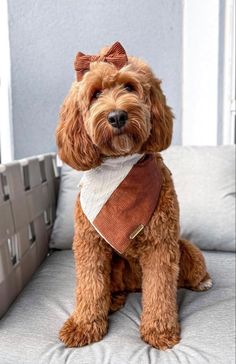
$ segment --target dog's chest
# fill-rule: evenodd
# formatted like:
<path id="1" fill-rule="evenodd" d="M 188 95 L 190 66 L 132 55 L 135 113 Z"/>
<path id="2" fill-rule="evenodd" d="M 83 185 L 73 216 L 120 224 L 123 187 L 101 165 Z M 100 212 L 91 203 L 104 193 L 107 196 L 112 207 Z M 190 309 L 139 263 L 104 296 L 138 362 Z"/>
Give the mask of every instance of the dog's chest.
<path id="1" fill-rule="evenodd" d="M 146 155 L 135 154 L 131 156 L 107 160 L 99 167 L 85 173 L 80 184 L 80 202 L 83 211 L 90 222 L 101 236 L 117 251 L 122 254 L 128 247 L 131 242 L 142 230 L 149 221 L 157 205 L 161 188 L 161 173 L 152 155 Z"/>

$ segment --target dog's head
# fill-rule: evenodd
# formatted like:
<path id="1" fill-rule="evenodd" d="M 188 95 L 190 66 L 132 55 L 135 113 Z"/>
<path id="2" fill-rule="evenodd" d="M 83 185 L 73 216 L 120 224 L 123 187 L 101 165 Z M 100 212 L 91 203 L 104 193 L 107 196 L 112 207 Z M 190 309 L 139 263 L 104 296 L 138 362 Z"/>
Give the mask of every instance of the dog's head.
<path id="1" fill-rule="evenodd" d="M 135 153 L 154 153 L 165 149 L 169 146 L 172 136 L 172 126 L 173 116 L 171 110 L 166 103 L 166 99 L 161 89 L 160 82 L 154 75 L 149 66 L 139 59 L 132 57 L 127 57 L 124 52 L 126 59 L 125 64 L 117 66 L 114 61 L 108 62 L 106 56 L 112 48 L 104 48 L 97 57 L 92 56 L 85 73 L 80 69 L 77 73 L 77 81 L 73 83 L 71 89 L 62 106 L 59 123 L 56 134 L 60 157 L 66 163 L 78 170 L 88 170 L 101 164 L 103 157 L 114 157 L 127 155 Z"/>

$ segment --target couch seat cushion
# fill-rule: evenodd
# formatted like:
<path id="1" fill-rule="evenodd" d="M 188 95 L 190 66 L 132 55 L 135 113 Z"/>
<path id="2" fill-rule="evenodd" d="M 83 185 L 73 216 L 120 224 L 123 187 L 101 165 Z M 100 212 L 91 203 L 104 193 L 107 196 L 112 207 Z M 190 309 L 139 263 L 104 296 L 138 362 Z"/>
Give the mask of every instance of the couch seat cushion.
<path id="1" fill-rule="evenodd" d="M 182 341 L 172 349 L 162 352 L 147 345 L 139 338 L 139 326 L 141 307 L 140 293 L 129 294 L 125 307 L 109 317 L 109 332 L 102 341 L 82 348 L 65 349 L 64 345 L 58 340 L 58 332 L 61 326 L 73 309 L 74 285 L 75 287 L 73 255 L 71 251 L 60 251 L 52 254 L 43 264 L 0 322 L 0 364 L 65 364 L 138 364 L 158 363 L 163 364 L 179 363 L 198 364 L 210 363 L 219 364 L 234 364 L 234 308 L 235 286 L 235 257 L 234 253 L 206 252 L 205 255 L 209 270 L 214 282 L 214 286 L 210 291 L 199 293 L 182 289 L 178 291 L 178 299 L 182 333 Z"/>

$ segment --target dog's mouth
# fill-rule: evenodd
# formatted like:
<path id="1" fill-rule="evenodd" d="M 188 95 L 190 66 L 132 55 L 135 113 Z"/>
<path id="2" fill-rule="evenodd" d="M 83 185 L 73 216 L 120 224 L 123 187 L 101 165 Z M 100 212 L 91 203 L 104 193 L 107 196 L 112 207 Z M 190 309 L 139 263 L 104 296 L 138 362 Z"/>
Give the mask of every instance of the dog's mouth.
<path id="1" fill-rule="evenodd" d="M 112 130 L 113 135 L 115 136 L 119 136 L 125 134 L 126 134 L 126 127 L 124 126 L 118 129 L 113 127 Z"/>
<path id="2" fill-rule="evenodd" d="M 140 130 L 136 129 L 127 123 L 126 125 L 119 128 L 114 128 L 107 124 L 102 127 L 99 131 L 94 134 L 92 138 L 93 142 L 100 150 L 103 155 L 108 156 L 120 156 L 138 152 L 140 149 L 143 143 L 146 139 L 148 135 L 143 135 Z"/>
<path id="3" fill-rule="evenodd" d="M 122 118 L 123 115 L 119 115 L 118 121 L 111 112 L 92 113 L 93 118 L 87 120 L 87 131 L 92 141 L 99 149 L 102 154 L 106 156 L 120 156 L 132 153 L 136 153 L 140 151 L 144 142 L 146 141 L 150 134 L 150 114 L 147 108 L 142 107 L 127 110 L 124 121 Z M 109 115 L 111 116 L 109 121 Z"/>
<path id="4" fill-rule="evenodd" d="M 121 131 L 120 130 L 118 134 L 116 133 L 112 139 L 107 143 L 106 147 L 106 151 L 108 155 L 115 155 L 117 156 L 129 154 L 135 152 L 137 152 L 139 148 L 139 143 L 136 143 L 135 140 L 134 136 L 131 135 Z"/>

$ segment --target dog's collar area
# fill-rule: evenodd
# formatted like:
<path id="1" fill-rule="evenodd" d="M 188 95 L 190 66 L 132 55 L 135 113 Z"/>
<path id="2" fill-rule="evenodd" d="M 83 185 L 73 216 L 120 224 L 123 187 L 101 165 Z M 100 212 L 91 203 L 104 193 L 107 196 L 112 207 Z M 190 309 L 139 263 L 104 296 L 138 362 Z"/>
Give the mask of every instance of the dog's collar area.
<path id="1" fill-rule="evenodd" d="M 106 157 L 104 158 L 102 163 L 101 166 L 108 166 L 112 168 L 116 168 L 118 166 L 122 167 L 123 165 L 128 164 L 134 164 L 144 157 L 144 154 L 143 154 L 136 153 L 131 155 L 118 157 L 113 158 L 111 157 Z M 98 166 L 97 168 L 99 168 Z"/>
<path id="2" fill-rule="evenodd" d="M 111 172 L 116 170 L 120 171 L 134 165 L 145 157 L 145 154 L 142 154 L 136 153 L 131 155 L 118 157 L 105 157 L 100 165 L 96 167 L 86 171 L 84 171 L 83 175 L 89 177 L 98 173 L 100 173 L 105 170 L 107 171 L 110 170 Z"/>

